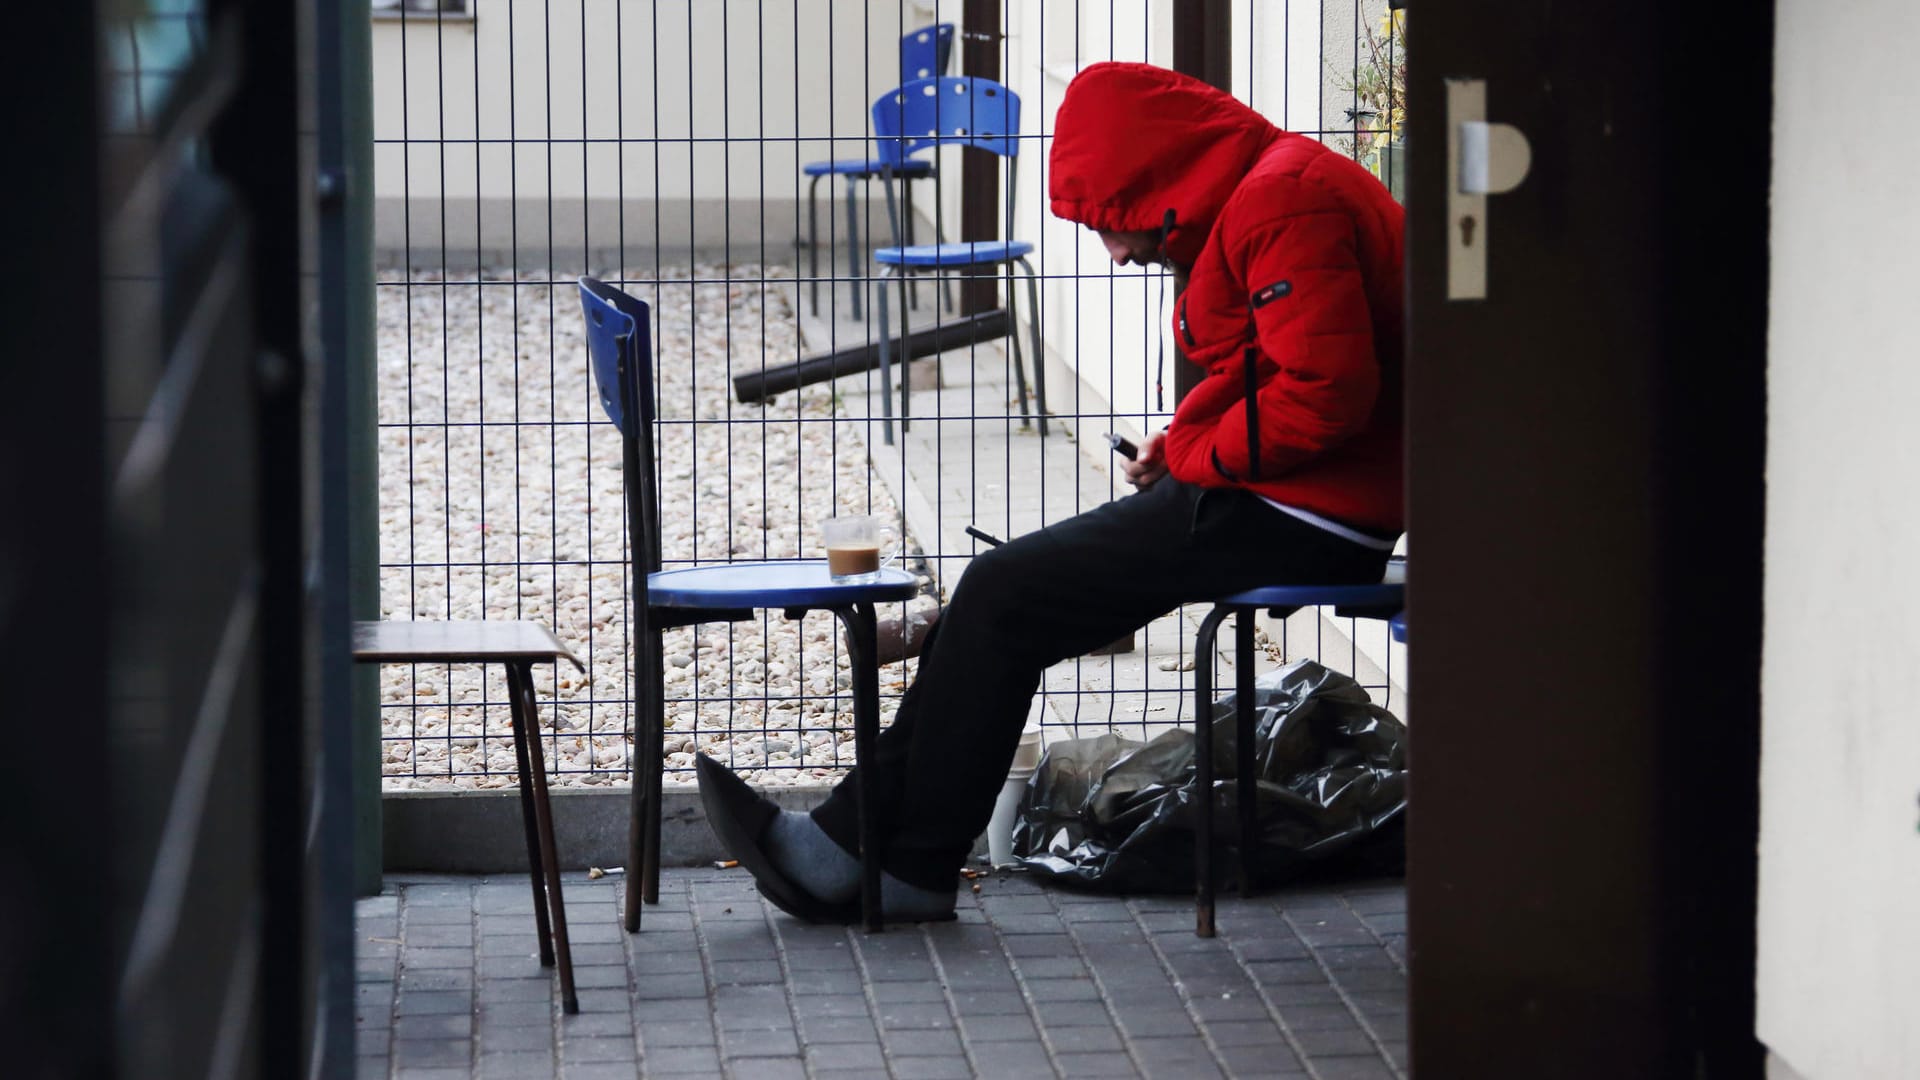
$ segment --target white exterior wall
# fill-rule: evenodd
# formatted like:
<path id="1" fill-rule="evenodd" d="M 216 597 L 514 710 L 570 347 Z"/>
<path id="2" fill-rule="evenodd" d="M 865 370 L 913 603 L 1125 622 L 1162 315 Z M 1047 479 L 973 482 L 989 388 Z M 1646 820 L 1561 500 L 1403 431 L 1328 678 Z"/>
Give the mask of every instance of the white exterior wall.
<path id="1" fill-rule="evenodd" d="M 472 21 L 376 20 L 373 30 L 377 246 L 385 257 L 409 245 L 417 261 L 439 262 L 443 211 L 449 263 L 472 261 L 476 230 L 492 259 L 509 246 L 516 225 L 522 265 L 538 265 L 551 229 L 557 260 L 578 263 L 583 245 L 604 254 L 620 246 L 622 205 L 626 251 L 727 251 L 737 260 L 767 259 L 791 261 L 805 160 L 867 156 L 870 101 L 896 81 L 900 27 L 932 21 L 933 3 L 917 0 L 785 0 L 705 0 L 659 3 L 648 0 L 475 0 Z M 452 143 L 403 146 L 391 140 L 444 139 Z M 957 20 L 958 0 L 949 0 L 940 14 Z"/>
<path id="2" fill-rule="evenodd" d="M 1913 707 L 1920 695 L 1920 564 L 1905 558 L 1920 547 L 1920 334 L 1913 323 L 1914 291 L 1920 284 L 1920 208 L 1912 183 L 1920 152 L 1884 121 L 1920 110 L 1920 90 L 1906 72 L 1906 47 L 1920 35 L 1920 13 L 1896 0 L 1784 0 L 1778 5 L 1772 231 L 1758 1015 L 1758 1035 L 1784 1065 L 1808 1080 L 1920 1077 L 1920 724 Z"/>

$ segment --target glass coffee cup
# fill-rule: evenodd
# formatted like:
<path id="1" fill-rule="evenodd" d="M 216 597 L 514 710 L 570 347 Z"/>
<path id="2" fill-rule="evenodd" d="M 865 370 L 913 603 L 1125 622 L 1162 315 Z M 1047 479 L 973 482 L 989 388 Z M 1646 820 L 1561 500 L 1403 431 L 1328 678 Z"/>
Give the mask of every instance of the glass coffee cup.
<path id="1" fill-rule="evenodd" d="M 882 550 L 893 537 L 893 531 L 882 518 L 872 515 L 843 515 L 821 521 L 820 531 L 830 577 L 836 584 L 867 584 L 879 581 L 881 567 L 894 559 L 892 552 L 882 557 Z"/>

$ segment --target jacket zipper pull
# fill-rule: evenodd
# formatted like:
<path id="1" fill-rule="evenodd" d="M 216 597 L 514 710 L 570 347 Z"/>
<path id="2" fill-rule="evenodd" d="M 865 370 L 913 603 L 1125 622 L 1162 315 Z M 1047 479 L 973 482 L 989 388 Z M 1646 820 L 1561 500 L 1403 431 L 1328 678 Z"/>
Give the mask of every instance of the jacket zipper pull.
<path id="1" fill-rule="evenodd" d="M 1163 378 L 1165 363 L 1165 338 L 1161 335 L 1159 345 L 1155 376 L 1155 411 L 1164 412 Z M 1170 207 L 1165 210 L 1160 231 L 1159 253 L 1163 263 L 1166 258 L 1166 245 L 1169 237 L 1175 226 L 1176 218 L 1175 210 Z M 1168 271 L 1163 268 L 1161 274 L 1162 290 Z M 1164 292 L 1160 300 L 1164 303 Z"/>

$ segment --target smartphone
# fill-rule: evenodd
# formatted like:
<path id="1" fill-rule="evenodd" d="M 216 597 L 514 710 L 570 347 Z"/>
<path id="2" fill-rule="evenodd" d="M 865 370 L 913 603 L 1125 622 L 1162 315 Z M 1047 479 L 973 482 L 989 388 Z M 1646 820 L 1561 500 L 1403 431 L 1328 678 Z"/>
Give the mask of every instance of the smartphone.
<path id="1" fill-rule="evenodd" d="M 1138 458 L 1138 449 L 1136 445 L 1122 436 L 1110 433 L 1104 434 L 1114 452 L 1131 460 Z"/>

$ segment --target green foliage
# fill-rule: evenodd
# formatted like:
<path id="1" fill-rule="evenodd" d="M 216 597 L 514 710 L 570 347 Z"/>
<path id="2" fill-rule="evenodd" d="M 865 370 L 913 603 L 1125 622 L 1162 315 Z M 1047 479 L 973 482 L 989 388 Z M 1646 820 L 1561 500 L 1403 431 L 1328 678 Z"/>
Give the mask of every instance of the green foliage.
<path id="1" fill-rule="evenodd" d="M 1335 72 L 1334 83 L 1352 96 L 1352 105 L 1345 111 L 1353 125 L 1352 134 L 1339 137 L 1339 146 L 1384 181 L 1391 183 L 1389 149 L 1404 138 L 1406 73 L 1405 10 L 1389 10 L 1376 25 L 1367 26 L 1356 43 L 1356 61 L 1352 72 Z"/>

